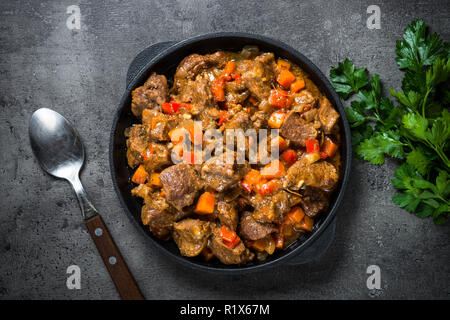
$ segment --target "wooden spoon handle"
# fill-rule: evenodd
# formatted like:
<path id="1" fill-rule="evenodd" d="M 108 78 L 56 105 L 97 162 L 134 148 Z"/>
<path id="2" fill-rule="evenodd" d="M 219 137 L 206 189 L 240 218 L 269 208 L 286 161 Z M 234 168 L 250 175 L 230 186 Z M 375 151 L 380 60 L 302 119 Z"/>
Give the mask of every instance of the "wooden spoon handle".
<path id="1" fill-rule="evenodd" d="M 84 221 L 93 240 L 116 287 L 122 299 L 127 300 L 143 300 L 144 298 L 127 266 L 104 223 L 100 215 L 95 215 L 95 216 Z"/>

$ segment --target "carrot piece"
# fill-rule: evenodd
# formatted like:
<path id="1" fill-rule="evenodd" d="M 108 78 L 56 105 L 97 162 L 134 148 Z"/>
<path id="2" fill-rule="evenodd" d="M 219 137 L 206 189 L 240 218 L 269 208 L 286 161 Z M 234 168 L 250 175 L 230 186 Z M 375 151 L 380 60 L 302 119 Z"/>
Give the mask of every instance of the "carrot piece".
<path id="1" fill-rule="evenodd" d="M 261 195 L 264 196 L 271 194 L 279 188 L 280 184 L 279 185 L 279 180 L 275 179 L 266 182 L 265 181 L 259 184 L 258 185 L 258 190 Z"/>
<path id="2" fill-rule="evenodd" d="M 273 148 L 277 146 L 278 145 L 279 152 L 282 152 L 288 148 L 287 141 L 286 143 L 285 139 L 278 135 L 273 139 L 271 141 L 271 148 Z"/>
<path id="3" fill-rule="evenodd" d="M 273 107 L 278 108 L 286 108 L 290 105 L 291 101 L 290 100 L 287 92 L 281 89 L 272 89 L 269 98 L 269 102 Z"/>
<path id="4" fill-rule="evenodd" d="M 195 208 L 194 212 L 198 214 L 210 214 L 214 212 L 215 204 L 216 200 L 215 198 L 215 194 L 214 194 L 210 192 L 204 192 L 199 198 Z"/>
<path id="5" fill-rule="evenodd" d="M 162 184 L 159 177 L 160 174 L 158 173 L 151 173 L 150 178 L 150 183 L 151 185 L 161 187 L 162 185 Z"/>
<path id="6" fill-rule="evenodd" d="M 223 72 L 222 74 L 226 75 L 230 75 L 235 71 L 236 67 L 236 63 L 232 61 L 228 61 L 223 70 Z"/>
<path id="7" fill-rule="evenodd" d="M 286 217 L 284 221 L 284 223 L 289 224 L 298 223 L 302 221 L 303 218 L 304 220 L 305 214 L 302 208 L 298 206 L 294 206 L 286 215 Z"/>
<path id="8" fill-rule="evenodd" d="M 281 178 L 282 177 L 286 174 L 284 166 L 279 160 L 274 160 L 264 167 L 261 171 L 261 177 L 269 179 L 277 178 Z"/>
<path id="9" fill-rule="evenodd" d="M 278 59 L 277 64 L 278 68 L 282 70 L 285 69 L 289 70 L 291 66 L 290 62 L 287 61 L 282 59 Z"/>
<path id="10" fill-rule="evenodd" d="M 211 88 L 215 102 L 222 102 L 226 101 L 225 96 L 225 79 L 223 78 L 219 78 L 212 83 Z"/>
<path id="11" fill-rule="evenodd" d="M 313 226 L 314 220 L 311 218 L 305 215 L 303 220 L 300 223 L 296 224 L 296 227 L 303 230 L 307 231 L 311 231 Z"/>
<path id="12" fill-rule="evenodd" d="M 337 144 L 336 144 L 328 137 L 326 137 L 324 143 L 322 147 L 323 152 L 329 157 L 333 157 L 335 154 L 338 148 Z"/>
<path id="13" fill-rule="evenodd" d="M 271 128 L 278 129 L 282 126 L 283 123 L 286 116 L 286 113 L 283 111 L 277 111 L 273 113 L 272 113 L 269 118 L 268 120 L 268 124 Z"/>
<path id="14" fill-rule="evenodd" d="M 295 93 L 305 88 L 305 81 L 302 79 L 298 79 L 300 80 L 297 80 L 290 85 L 290 91 L 293 93 Z"/>
<path id="15" fill-rule="evenodd" d="M 283 69 L 280 73 L 277 78 L 277 82 L 282 86 L 285 88 L 289 88 L 291 84 L 295 81 L 295 76 L 293 73 L 286 69 Z"/>
<path id="16" fill-rule="evenodd" d="M 251 169 L 246 175 L 241 182 L 240 185 L 247 193 L 251 193 L 251 192 L 256 185 L 261 181 L 261 176 L 259 171 L 254 169 Z"/>
<path id="17" fill-rule="evenodd" d="M 147 178 L 147 173 L 143 165 L 141 164 L 137 169 L 132 177 L 132 182 L 136 183 L 137 184 L 143 184 L 146 182 Z"/>
<path id="18" fill-rule="evenodd" d="M 287 150 L 281 155 L 281 157 L 288 165 L 290 165 L 294 164 L 297 160 L 297 155 L 295 151 L 291 149 Z"/>

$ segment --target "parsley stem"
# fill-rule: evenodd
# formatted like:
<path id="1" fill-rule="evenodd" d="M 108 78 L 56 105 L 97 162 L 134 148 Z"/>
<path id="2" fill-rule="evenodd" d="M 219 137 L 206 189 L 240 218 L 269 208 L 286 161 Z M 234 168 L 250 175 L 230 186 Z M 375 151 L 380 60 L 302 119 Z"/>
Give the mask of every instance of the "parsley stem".
<path id="1" fill-rule="evenodd" d="M 431 87 L 428 87 L 422 103 L 422 115 L 425 119 L 425 106 L 428 98 L 428 94 L 429 95 L 431 91 Z"/>

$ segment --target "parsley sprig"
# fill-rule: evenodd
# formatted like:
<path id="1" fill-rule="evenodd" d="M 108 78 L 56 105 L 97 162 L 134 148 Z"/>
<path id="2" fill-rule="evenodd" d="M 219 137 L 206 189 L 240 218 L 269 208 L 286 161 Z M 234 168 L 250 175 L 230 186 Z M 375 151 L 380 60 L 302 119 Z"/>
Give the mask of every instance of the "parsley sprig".
<path id="1" fill-rule="evenodd" d="M 419 19 L 412 22 L 405 30 L 402 40 L 396 42 L 397 64 L 400 70 L 404 71 L 401 90 L 388 89 L 395 101 L 383 96 L 378 73 L 369 78 L 366 68 L 356 68 L 352 62 L 347 59 L 330 70 L 330 77 L 333 86 L 342 99 L 346 100 L 356 93 L 356 97 L 345 110 L 346 114 L 352 128 L 352 142 L 357 158 L 379 165 L 384 164 L 386 156 L 398 159 L 400 163 L 391 182 L 399 190 L 393 198 L 393 202 L 422 218 L 431 216 L 436 224 L 443 224 L 450 216 L 450 162 L 448 157 L 450 145 L 450 114 L 448 110 L 450 102 L 450 45 L 442 41 L 436 33 L 430 34 L 424 21 Z"/>

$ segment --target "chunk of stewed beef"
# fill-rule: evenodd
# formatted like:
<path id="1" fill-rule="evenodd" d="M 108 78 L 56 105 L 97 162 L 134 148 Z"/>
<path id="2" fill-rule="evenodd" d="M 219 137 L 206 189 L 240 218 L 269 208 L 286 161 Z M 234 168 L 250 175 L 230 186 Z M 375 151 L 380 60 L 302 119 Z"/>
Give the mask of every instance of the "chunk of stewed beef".
<path id="1" fill-rule="evenodd" d="M 299 196 L 289 193 L 283 190 L 279 190 L 273 194 L 263 197 L 258 194 L 256 194 L 249 198 L 249 202 L 255 208 L 252 214 L 253 218 L 260 222 L 269 223 L 280 223 L 284 220 L 286 213 L 288 213 L 292 206 L 297 204 L 302 200 Z"/>
<path id="2" fill-rule="evenodd" d="M 199 255 L 206 246 L 208 238 L 211 232 L 210 229 L 210 223 L 208 222 L 195 219 L 186 218 L 178 222 L 173 225 L 173 230 L 172 235 L 174 240 L 179 248 L 180 252 L 183 256 L 193 257 Z"/>
<path id="3" fill-rule="evenodd" d="M 226 99 L 227 103 L 237 104 L 241 104 L 249 97 L 250 93 L 246 86 L 245 85 L 242 81 L 231 81 L 225 83 Z"/>
<path id="4" fill-rule="evenodd" d="M 219 51 L 212 54 L 205 55 L 193 54 L 186 57 L 182 60 L 178 66 L 174 76 L 174 87 L 177 91 L 180 87 L 184 86 L 187 80 L 194 80 L 199 74 L 208 69 L 213 67 L 220 68 L 224 66 L 227 60 L 227 55 L 224 51 Z"/>
<path id="5" fill-rule="evenodd" d="M 221 192 L 237 184 L 245 175 L 249 170 L 249 166 L 248 162 L 244 160 L 244 164 L 236 164 L 236 157 L 233 158 L 233 163 L 228 163 L 224 153 L 222 156 L 216 156 L 211 158 L 205 162 L 202 166 L 201 172 L 201 176 L 204 181 L 206 186 L 215 190 Z"/>
<path id="6" fill-rule="evenodd" d="M 174 100 L 186 103 L 190 103 L 191 107 L 190 112 L 191 114 L 196 115 L 200 114 L 207 108 L 215 106 L 211 89 L 210 80 L 206 77 L 200 76 L 194 80 L 188 79 L 185 85 L 181 86 Z"/>
<path id="7" fill-rule="evenodd" d="M 286 177 L 285 176 L 284 186 L 288 188 L 297 186 L 302 181 L 305 186 L 308 186 L 318 188 L 325 190 L 332 190 L 338 181 L 338 173 L 335 167 L 330 163 L 326 161 L 319 161 L 312 163 L 309 162 L 307 157 L 303 157 L 296 162 L 288 169 Z"/>
<path id="8" fill-rule="evenodd" d="M 216 226 L 213 230 L 212 235 L 209 242 L 208 241 L 208 246 L 211 250 L 214 256 L 216 256 L 222 263 L 227 264 L 244 264 L 254 259 L 254 254 L 248 249 L 247 249 L 242 241 L 238 242 L 240 243 L 233 248 L 226 245 L 222 238 L 219 237 L 220 232 L 220 228 Z"/>
<path id="9" fill-rule="evenodd" d="M 170 153 L 168 148 L 165 144 L 159 143 L 151 142 L 148 147 L 143 154 L 143 164 L 147 172 L 159 171 L 163 169 L 171 164 Z"/>
<path id="10" fill-rule="evenodd" d="M 313 218 L 319 213 L 325 210 L 328 206 L 328 193 L 321 189 L 310 187 L 306 187 L 302 192 L 303 198 L 300 204 L 302 207 L 306 215 Z"/>
<path id="11" fill-rule="evenodd" d="M 308 122 L 302 118 L 300 114 L 292 110 L 286 117 L 280 129 L 280 135 L 289 140 L 293 143 L 298 146 L 306 146 L 305 139 L 314 139 L 317 137 L 318 133 L 316 129 L 313 124 Z"/>
<path id="12" fill-rule="evenodd" d="M 276 65 L 273 53 L 263 53 L 255 58 L 254 60 L 243 60 L 237 62 L 237 72 L 241 74 L 242 81 L 249 90 L 252 95 L 261 101 L 269 96 L 272 88 L 272 84 L 275 76 Z"/>
<path id="13" fill-rule="evenodd" d="M 131 108 L 132 112 L 135 116 L 140 117 L 144 109 L 160 109 L 161 104 L 168 101 L 169 95 L 169 90 L 166 77 L 163 75 L 157 75 L 156 73 L 152 73 L 145 83 L 141 86 L 132 91 L 132 99 Z"/>
<path id="14" fill-rule="evenodd" d="M 216 209 L 215 216 L 220 222 L 220 223 L 225 225 L 231 230 L 236 230 L 238 224 L 239 216 L 235 206 L 234 202 L 229 203 L 225 201 L 218 201 Z"/>
<path id="15" fill-rule="evenodd" d="M 255 219 L 250 212 L 245 212 L 242 216 L 240 220 L 239 227 L 239 235 L 243 238 L 249 240 L 257 240 L 263 238 L 272 233 L 278 231 L 274 224 L 260 222 Z"/>
<path id="16" fill-rule="evenodd" d="M 150 194 L 144 198 L 145 202 L 141 210 L 141 219 L 144 225 L 148 225 L 150 229 L 154 235 L 161 239 L 168 239 L 170 236 L 170 230 L 172 227 L 174 222 L 182 217 L 177 212 L 172 209 L 164 198 L 157 192 Z"/>
<path id="17" fill-rule="evenodd" d="M 197 173 L 191 166 L 185 163 L 181 163 L 179 164 L 173 165 L 163 170 L 159 176 L 167 201 L 180 211 L 185 207 L 193 204 L 196 197 L 201 186 Z"/>
<path id="18" fill-rule="evenodd" d="M 293 103 L 292 109 L 298 112 L 304 112 L 313 109 L 317 104 L 317 100 L 312 93 L 308 90 L 303 90 L 299 92 L 295 94 L 294 94 L 292 98 L 293 100 L 292 105 Z"/>
<path id="19" fill-rule="evenodd" d="M 127 159 L 129 167 L 133 167 L 141 163 L 143 160 L 142 154 L 145 152 L 148 147 L 150 141 L 149 134 L 149 128 L 144 125 L 135 125 L 130 127 L 125 130 L 125 136 L 128 138 L 126 142 L 127 150 Z"/>
<path id="20" fill-rule="evenodd" d="M 320 122 L 321 122 L 323 130 L 326 132 L 324 133 L 330 133 L 335 125 L 339 118 L 339 114 L 333 107 L 330 102 L 326 97 L 322 97 L 320 101 L 319 111 L 318 113 Z"/>
<path id="21" fill-rule="evenodd" d="M 244 131 L 249 128 L 250 128 L 251 124 L 249 113 L 243 110 L 242 110 L 233 115 L 231 119 L 227 120 L 224 124 L 225 129 L 241 129 Z"/>
<path id="22" fill-rule="evenodd" d="M 142 114 L 142 121 L 150 130 L 150 136 L 152 140 L 157 141 L 166 141 L 170 140 L 169 135 L 168 136 L 169 131 L 175 127 L 176 123 L 175 118 L 156 110 L 145 110 Z"/>

